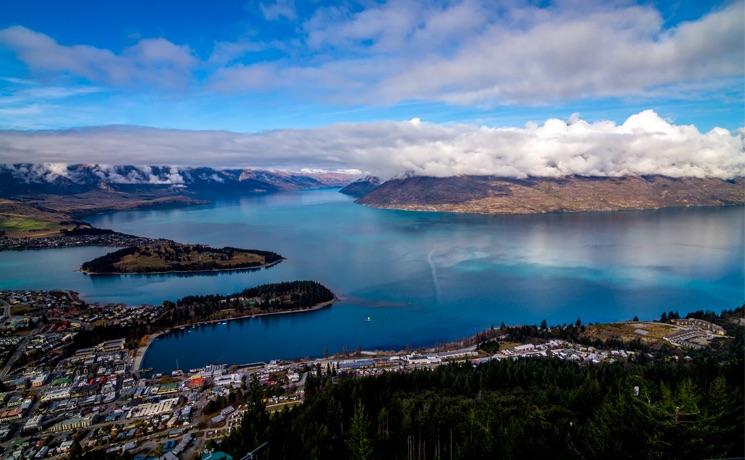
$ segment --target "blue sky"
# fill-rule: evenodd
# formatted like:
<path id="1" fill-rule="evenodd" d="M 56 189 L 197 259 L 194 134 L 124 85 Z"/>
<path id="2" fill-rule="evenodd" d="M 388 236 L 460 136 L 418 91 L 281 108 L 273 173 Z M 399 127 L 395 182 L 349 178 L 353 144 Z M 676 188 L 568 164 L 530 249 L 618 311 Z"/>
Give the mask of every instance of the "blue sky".
<path id="1" fill-rule="evenodd" d="M 621 121 L 648 108 L 675 124 L 694 124 L 703 132 L 717 126 L 732 130 L 745 125 L 743 110 L 743 2 L 556 2 L 427 1 L 338 3 L 281 1 L 155 2 L 29 1 L 0 4 L 0 129 L 36 130 L 119 124 L 195 130 L 208 129 L 254 132 L 274 129 L 323 127 L 330 124 L 419 119 L 435 123 L 463 123 L 493 126 L 520 126 L 554 117 L 567 120 L 576 111 L 585 119 Z"/>

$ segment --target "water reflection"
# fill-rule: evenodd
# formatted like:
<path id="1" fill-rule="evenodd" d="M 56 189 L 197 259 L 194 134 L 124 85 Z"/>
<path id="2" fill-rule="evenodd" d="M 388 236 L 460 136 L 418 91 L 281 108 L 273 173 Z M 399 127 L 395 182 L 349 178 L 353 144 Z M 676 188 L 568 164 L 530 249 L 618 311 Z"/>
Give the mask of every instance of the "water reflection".
<path id="1" fill-rule="evenodd" d="M 123 212 L 90 217 L 91 223 L 125 232 L 221 246 L 233 246 L 271 250 L 287 257 L 280 265 L 256 272 L 209 273 L 192 276 L 155 275 L 90 278 L 73 270 L 83 262 L 107 251 L 101 247 L 26 253 L 0 253 L 0 287 L 77 288 L 90 300 L 156 304 L 190 294 L 231 293 L 262 283 L 298 279 L 315 279 L 327 285 L 343 299 L 327 311 L 248 321 L 161 338 L 148 356 L 148 367 L 167 366 L 177 358 L 183 363 L 216 361 L 218 357 L 240 362 L 308 354 L 315 355 L 345 347 L 414 345 L 453 339 L 494 324 L 536 322 L 546 318 L 550 322 L 622 320 L 635 316 L 652 319 L 664 309 L 732 308 L 745 300 L 743 289 L 744 242 L 743 207 L 671 209 L 659 211 L 518 216 L 481 216 L 377 210 L 354 205 L 349 198 L 330 190 L 235 198 L 195 207 Z M 201 348 L 191 356 L 180 356 L 195 347 Z M 374 323 L 365 323 L 367 315 L 376 318 Z"/>

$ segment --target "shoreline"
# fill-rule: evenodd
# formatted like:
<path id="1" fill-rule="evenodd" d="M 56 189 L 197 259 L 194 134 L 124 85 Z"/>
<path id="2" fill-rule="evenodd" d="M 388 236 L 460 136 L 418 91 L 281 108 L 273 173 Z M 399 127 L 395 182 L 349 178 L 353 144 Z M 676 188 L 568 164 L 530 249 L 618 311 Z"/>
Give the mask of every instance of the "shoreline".
<path id="1" fill-rule="evenodd" d="M 186 328 L 202 326 L 211 324 L 267 316 L 292 314 L 299 313 L 307 313 L 320 310 L 330 306 L 339 300 L 336 296 L 331 300 L 320 303 L 307 308 L 282 311 L 256 313 L 228 318 L 201 321 L 170 327 L 165 330 L 146 335 L 139 341 L 145 340 L 145 344 L 139 345 L 135 352 L 135 359 L 133 367 L 133 372 L 139 372 L 141 368 L 145 356 L 152 343 L 159 337 L 175 331 L 182 328 Z"/>
<path id="2" fill-rule="evenodd" d="M 285 258 L 281 258 L 281 259 L 271 263 L 248 267 L 223 268 L 192 270 L 175 270 L 163 271 L 141 272 L 93 272 L 81 269 L 76 270 L 88 276 L 113 276 L 136 275 L 147 275 L 170 274 L 178 273 L 183 274 L 193 274 L 218 272 L 241 271 L 259 270 L 269 268 L 285 260 Z"/>
<path id="3" fill-rule="evenodd" d="M 488 216 L 502 217 L 519 216 L 550 215 L 557 215 L 566 214 L 570 215 L 583 214 L 608 214 L 630 212 L 642 212 L 653 211 L 676 210 L 698 208 L 707 208 L 711 209 L 720 208 L 745 207 L 745 204 L 736 203 L 732 204 L 718 204 L 714 205 L 704 204 L 694 204 L 670 206 L 650 207 L 613 208 L 609 209 L 576 209 L 509 211 L 483 211 L 452 209 L 438 209 L 433 206 L 419 205 L 415 205 L 385 204 L 385 205 L 362 203 L 355 200 L 354 203 L 367 208 L 373 209 L 408 212 L 411 213 L 435 213 L 457 215 Z"/>
<path id="4" fill-rule="evenodd" d="M 54 249 L 79 248 L 84 247 L 99 247 L 122 248 L 153 242 L 159 239 L 138 236 L 117 232 L 107 234 L 91 235 L 69 235 L 61 234 L 39 237 L 26 237 L 0 236 L 0 252 L 7 251 L 24 251 Z"/>

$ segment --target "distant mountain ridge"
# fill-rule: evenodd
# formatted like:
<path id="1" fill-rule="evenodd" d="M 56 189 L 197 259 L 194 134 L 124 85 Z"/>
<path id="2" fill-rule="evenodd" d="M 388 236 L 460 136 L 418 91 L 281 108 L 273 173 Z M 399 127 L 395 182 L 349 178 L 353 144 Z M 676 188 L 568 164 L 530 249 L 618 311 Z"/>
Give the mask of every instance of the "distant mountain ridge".
<path id="1" fill-rule="evenodd" d="M 610 211 L 629 209 L 653 209 L 671 207 L 741 205 L 745 204 L 745 177 L 728 180 L 712 178 L 674 178 L 663 176 L 594 177 L 574 176 L 559 178 L 536 178 L 517 179 L 491 176 L 476 176 L 428 177 L 415 176 L 390 180 L 380 185 L 358 199 L 358 203 L 373 207 L 421 211 L 437 211 L 490 214 L 523 214 L 553 212 Z"/>
<path id="2" fill-rule="evenodd" d="M 206 167 L 142 166 L 125 165 L 75 164 L 69 165 L 20 163 L 0 165 L 0 197 L 11 197 L 46 194 L 57 195 L 73 195 L 100 190 L 131 193 L 145 193 L 160 192 L 206 194 L 237 192 L 270 192 L 274 191 L 310 189 L 344 185 L 343 175 L 331 173 L 308 174 L 279 171 L 244 169 L 221 169 Z M 354 181 L 359 176 L 349 175 L 347 183 Z"/>
<path id="3" fill-rule="evenodd" d="M 366 176 L 355 181 L 347 185 L 340 190 L 341 193 L 356 197 L 361 197 L 369 193 L 380 185 L 381 181 L 378 177 L 372 176 Z"/>
<path id="4" fill-rule="evenodd" d="M 552 212 L 607 211 L 630 209 L 650 209 L 685 206 L 745 205 L 745 177 L 728 180 L 713 178 L 673 178 L 659 175 L 647 176 L 603 177 L 571 176 L 558 178 L 530 177 L 524 179 L 471 175 L 444 177 L 408 176 L 382 182 L 379 178 L 331 171 L 311 170 L 295 172 L 253 169 L 194 167 L 79 164 L 68 165 L 20 163 L 0 166 L 0 197 L 23 201 L 37 207 L 78 216 L 101 211 L 176 204 L 203 203 L 221 195 L 264 193 L 342 186 L 340 192 L 356 197 L 358 203 L 373 207 L 409 210 L 496 214 L 522 214 Z"/>

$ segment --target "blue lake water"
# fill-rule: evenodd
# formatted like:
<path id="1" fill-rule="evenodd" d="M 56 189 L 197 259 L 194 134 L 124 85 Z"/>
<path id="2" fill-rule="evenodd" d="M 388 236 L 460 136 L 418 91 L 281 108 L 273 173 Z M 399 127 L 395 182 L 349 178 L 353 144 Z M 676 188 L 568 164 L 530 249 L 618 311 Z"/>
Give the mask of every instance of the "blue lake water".
<path id="1" fill-rule="evenodd" d="M 288 259 L 268 270 L 184 276 L 160 275 L 89 277 L 75 271 L 82 262 L 109 251 L 105 247 L 0 253 L 0 288 L 69 289 L 80 291 L 88 301 L 156 304 L 190 294 L 232 293 L 261 283 L 309 278 L 324 283 L 342 299 L 333 307 L 318 312 L 241 320 L 164 336 L 153 342 L 143 366 L 168 371 L 178 362 L 184 369 L 214 362 L 243 363 L 270 359 L 321 355 L 343 349 L 421 346 L 457 339 L 499 323 L 573 322 L 578 316 L 585 322 L 656 318 L 664 310 L 722 309 L 735 307 L 745 301 L 745 207 L 673 209 L 659 211 L 508 216 L 484 216 L 378 210 L 360 206 L 333 189 L 239 198 L 196 207 L 131 211 L 92 216 L 86 219 L 95 225 L 134 234 L 215 245 L 273 250 Z"/>

